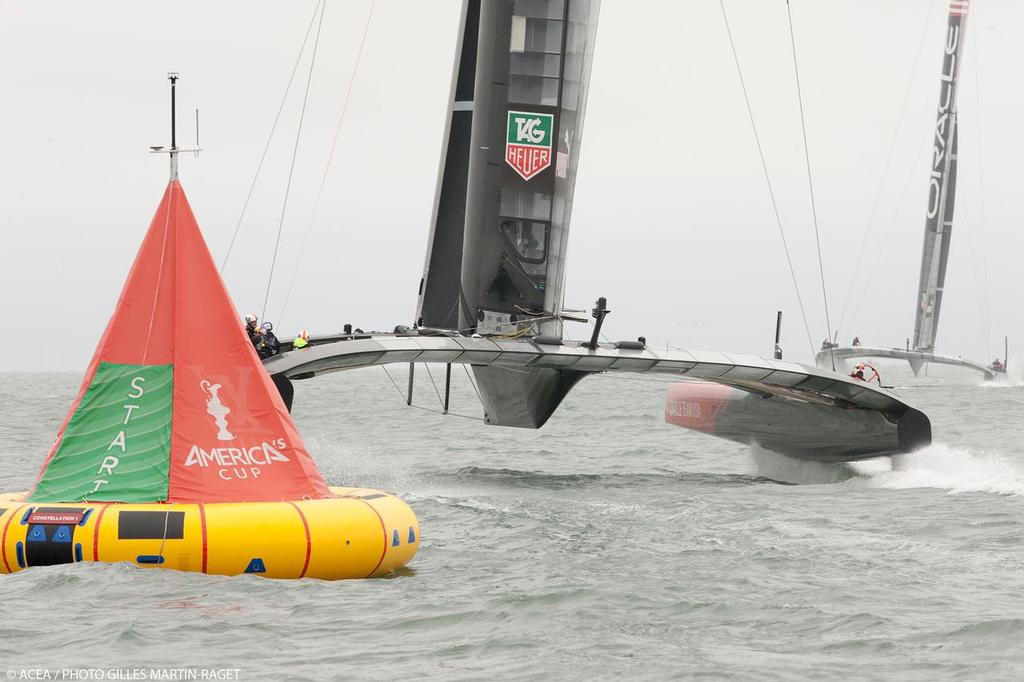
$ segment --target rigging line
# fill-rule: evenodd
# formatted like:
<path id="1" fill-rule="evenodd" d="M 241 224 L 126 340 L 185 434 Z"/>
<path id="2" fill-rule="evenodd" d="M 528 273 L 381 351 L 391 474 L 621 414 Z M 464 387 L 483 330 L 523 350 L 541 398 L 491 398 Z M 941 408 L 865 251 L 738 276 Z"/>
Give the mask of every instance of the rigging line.
<path id="1" fill-rule="evenodd" d="M 372 0 L 363 31 L 356 58 L 343 102 L 330 150 L 312 212 L 300 247 L 300 251 L 288 285 L 285 297 L 278 320 L 280 324 L 288 304 L 293 288 L 319 208 L 346 114 L 364 50 L 366 40 L 375 5 L 376 0 Z"/>
<path id="2" fill-rule="evenodd" d="M 882 243 L 876 246 L 876 257 L 867 277 L 868 284 L 872 281 L 886 252 L 885 248 L 893 232 L 908 193 L 909 188 L 920 167 L 924 167 L 926 157 L 932 153 L 931 138 L 933 133 L 930 129 L 927 134 L 927 144 L 923 144 L 918 155 L 918 162 L 910 166 L 897 202 L 887 228 L 882 235 Z M 860 291 L 851 321 L 851 325 L 855 325 L 859 319 L 859 315 L 866 298 L 867 286 Z"/>
<path id="3" fill-rule="evenodd" d="M 400 388 L 391 375 L 388 371 L 386 365 L 380 365 L 380 366 L 391 382 L 394 387 L 401 397 L 403 401 L 408 402 L 405 395 Z"/>
<path id="4" fill-rule="evenodd" d="M 975 232 L 971 226 L 971 222 L 968 218 L 969 213 L 968 209 L 968 204 L 965 192 L 961 191 L 959 194 L 959 201 L 962 217 L 960 220 L 966 233 L 966 240 L 968 255 L 968 262 L 969 262 L 976 294 L 978 299 L 977 312 L 979 316 L 979 325 L 984 326 L 986 322 L 984 306 L 983 291 L 975 264 L 975 248 L 973 244 L 973 239 Z M 988 345 L 986 350 L 987 354 L 991 353 L 990 345 Z M 986 341 L 988 341 L 988 336 L 986 333 Z"/>
<path id="5" fill-rule="evenodd" d="M 991 355 L 991 335 L 989 289 L 987 261 L 987 248 L 985 230 L 985 205 L 983 189 L 984 185 L 984 174 L 982 146 L 982 132 L 980 95 L 981 83 L 979 75 L 979 69 L 980 55 L 977 47 L 978 39 L 971 42 L 974 59 L 973 69 L 975 79 L 974 83 L 976 114 L 976 122 L 975 126 L 978 148 L 978 172 L 979 212 L 980 224 L 978 232 L 980 236 L 981 245 L 982 277 L 984 292 L 983 304 L 985 325 L 985 336 L 987 351 L 987 355 Z M 974 20 L 977 24 L 977 7 L 974 8 L 975 14 Z"/>
<path id="6" fill-rule="evenodd" d="M 832 328 L 830 323 L 826 284 L 824 272 L 819 228 L 817 216 L 808 143 L 807 138 L 802 93 L 800 82 L 797 56 L 790 4 L 790 0 L 786 0 L 786 4 L 798 99 L 801 125 L 812 213 L 823 300 L 829 343 L 830 358 L 833 372 L 836 368 L 834 353 L 832 346 Z"/>
<path id="7" fill-rule="evenodd" d="M 478 399 L 483 405 L 482 397 L 479 390 L 476 385 L 468 369 L 467 365 L 463 364 L 462 366 L 465 371 L 468 378 L 478 397 Z"/>
<path id="8" fill-rule="evenodd" d="M 445 416 L 452 416 L 483 421 L 483 419 L 479 417 L 452 412 L 450 411 L 446 413 L 438 410 L 419 405 L 408 403 L 405 395 L 392 376 L 388 371 L 386 365 L 379 365 L 387 376 L 391 383 L 399 394 L 406 406 Z"/>
<path id="9" fill-rule="evenodd" d="M 260 319 L 265 319 L 265 314 L 277 259 L 286 211 L 301 134 L 311 81 L 315 66 L 317 51 L 326 5 L 326 0 L 322 5 L 312 52 L 311 58 L 296 135 L 282 207 L 268 280 L 263 305 L 261 310 Z"/>
<path id="10" fill-rule="evenodd" d="M 444 403 L 437 386 L 434 380 L 430 371 L 428 363 L 424 363 L 424 368 L 425 368 L 431 383 L 434 389 L 440 404 L 444 408 Z"/>
<path id="11" fill-rule="evenodd" d="M 913 75 L 916 73 L 922 51 L 927 38 L 930 20 L 935 4 L 928 1 L 928 7 L 917 49 L 908 78 L 907 84 L 889 145 L 887 154 L 866 227 L 862 238 L 850 283 L 849 289 L 845 299 L 837 329 L 842 330 L 853 292 L 856 286 L 866 247 L 873 230 L 886 180 L 888 176 L 895 147 L 898 140 L 902 122 L 908 105 L 912 88 Z"/>
<path id="12" fill-rule="evenodd" d="M 781 219 L 774 191 L 760 139 L 740 64 L 731 29 L 723 0 L 719 0 L 728 37 L 754 137 L 759 155 L 771 202 L 790 273 L 811 351 L 812 358 L 815 352 L 815 348 L 790 252 Z"/>
<path id="13" fill-rule="evenodd" d="M 317 12 L 323 0 L 318 0 L 315 6 L 301 46 L 283 95 L 266 143 L 258 164 L 226 253 L 220 268 L 220 274 L 223 275 L 241 226 L 245 214 L 251 199 L 265 159 L 278 124 L 292 84 L 306 46 Z"/>

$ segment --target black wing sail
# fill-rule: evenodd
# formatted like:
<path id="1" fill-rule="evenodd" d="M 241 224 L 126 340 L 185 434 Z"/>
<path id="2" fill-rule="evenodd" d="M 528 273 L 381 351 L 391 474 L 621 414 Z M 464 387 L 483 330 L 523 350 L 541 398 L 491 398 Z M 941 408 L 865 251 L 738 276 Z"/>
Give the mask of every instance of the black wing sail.
<path id="1" fill-rule="evenodd" d="M 452 329 L 460 322 L 458 309 L 464 234 L 466 195 L 472 122 L 480 11 L 480 0 L 470 0 L 462 5 L 460 44 L 456 52 L 459 58 L 454 70 L 448 115 L 424 270 L 419 287 L 416 317 L 417 326 Z"/>
<path id="2" fill-rule="evenodd" d="M 958 116 L 957 111 L 957 94 L 961 57 L 968 10 L 968 0 L 953 0 L 950 5 L 944 50 L 939 103 L 933 143 L 932 164 L 930 175 L 926 223 L 914 332 L 914 350 L 933 350 L 942 300 L 953 220 L 957 163 Z"/>
<path id="3" fill-rule="evenodd" d="M 461 284 L 465 301 L 459 325 L 482 334 L 541 333 L 560 336 L 566 244 L 599 3 L 589 0 L 514 0 L 482 3 L 471 146 L 468 176 Z"/>

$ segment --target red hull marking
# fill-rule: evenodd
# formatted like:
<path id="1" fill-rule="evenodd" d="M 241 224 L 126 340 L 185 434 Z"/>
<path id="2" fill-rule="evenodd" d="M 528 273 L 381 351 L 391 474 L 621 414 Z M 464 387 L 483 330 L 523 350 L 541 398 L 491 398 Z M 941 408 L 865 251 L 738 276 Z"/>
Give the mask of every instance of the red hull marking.
<path id="1" fill-rule="evenodd" d="M 0 538 L 0 552 L 7 573 L 12 573 L 6 553 L 6 540 L 9 527 L 12 521 L 27 505 L 23 505 L 10 515 L 4 527 L 2 535 Z"/>
<path id="2" fill-rule="evenodd" d="M 305 559 L 302 571 L 298 577 L 301 578 L 305 577 L 311 558 L 311 534 L 307 519 L 301 509 L 293 502 L 288 502 L 294 507 L 303 523 L 306 539 L 306 550 Z"/>
<path id="3" fill-rule="evenodd" d="M 205 507 L 203 503 L 198 504 L 201 525 L 202 547 L 202 573 L 207 573 L 208 557 L 207 529 L 206 522 Z"/>
<path id="4" fill-rule="evenodd" d="M 94 531 L 93 562 L 99 562 L 99 534 L 101 522 L 104 515 L 110 504 L 106 504 L 101 507 L 97 516 Z"/>
<path id="5" fill-rule="evenodd" d="M 388 535 L 386 526 L 382 517 L 375 507 L 365 500 L 358 498 L 354 499 L 358 499 L 369 507 L 374 513 L 380 521 L 383 535 L 383 550 L 380 559 L 374 568 L 366 577 L 369 578 L 377 571 L 382 564 L 386 555 L 388 548 Z"/>
<path id="6" fill-rule="evenodd" d="M 730 405 L 730 397 L 737 390 L 727 386 L 709 383 L 687 383 L 671 385 L 666 397 L 665 412 L 665 422 L 708 433 L 714 433 L 717 417 Z"/>

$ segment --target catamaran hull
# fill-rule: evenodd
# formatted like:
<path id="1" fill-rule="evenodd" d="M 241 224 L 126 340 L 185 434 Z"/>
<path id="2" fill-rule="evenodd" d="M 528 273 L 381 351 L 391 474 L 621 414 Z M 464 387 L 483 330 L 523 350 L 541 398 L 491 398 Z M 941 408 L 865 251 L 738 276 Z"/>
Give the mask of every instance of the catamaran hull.
<path id="1" fill-rule="evenodd" d="M 794 458 L 824 462 L 846 462 L 905 453 L 930 441 L 930 426 L 926 417 L 915 409 L 894 420 L 877 411 L 824 403 L 816 404 L 794 397 L 749 392 L 725 385 L 699 381 L 671 384 L 666 399 L 665 418 L 668 423 L 747 445 L 756 445 Z"/>
<path id="2" fill-rule="evenodd" d="M 145 568 L 163 568 L 223 575 L 254 574 L 271 578 L 292 579 L 306 577 L 330 580 L 381 576 L 408 564 L 419 547 L 419 525 L 413 512 L 400 498 L 371 489 L 332 488 L 335 498 L 289 502 L 131 504 L 98 502 L 38 504 L 23 501 L 24 494 L 0 495 L 0 573 L 14 573 L 30 567 L 80 562 L 129 563 Z"/>

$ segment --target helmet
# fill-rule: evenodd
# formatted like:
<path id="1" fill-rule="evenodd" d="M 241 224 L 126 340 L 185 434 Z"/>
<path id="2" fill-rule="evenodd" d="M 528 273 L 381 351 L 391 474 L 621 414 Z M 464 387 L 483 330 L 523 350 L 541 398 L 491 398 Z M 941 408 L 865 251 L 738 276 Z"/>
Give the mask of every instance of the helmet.
<path id="1" fill-rule="evenodd" d="M 308 340 L 309 336 L 307 330 L 305 329 L 301 329 L 298 336 L 304 340 Z"/>
<path id="2" fill-rule="evenodd" d="M 257 316 L 254 314 L 246 314 L 243 318 L 247 325 L 248 324 L 257 322 Z"/>
<path id="3" fill-rule="evenodd" d="M 268 331 L 272 331 L 273 327 L 272 323 L 268 322 L 264 322 L 261 326 L 263 330 Z"/>
<path id="4" fill-rule="evenodd" d="M 865 365 L 863 364 L 858 364 L 856 367 L 857 370 L 863 370 L 865 369 Z"/>

